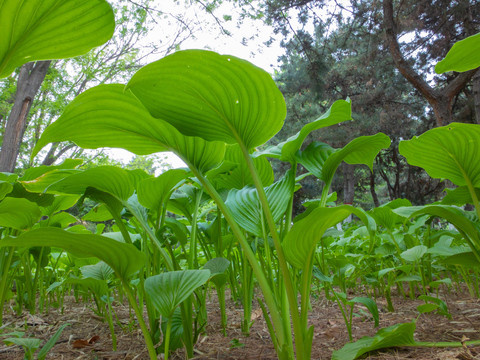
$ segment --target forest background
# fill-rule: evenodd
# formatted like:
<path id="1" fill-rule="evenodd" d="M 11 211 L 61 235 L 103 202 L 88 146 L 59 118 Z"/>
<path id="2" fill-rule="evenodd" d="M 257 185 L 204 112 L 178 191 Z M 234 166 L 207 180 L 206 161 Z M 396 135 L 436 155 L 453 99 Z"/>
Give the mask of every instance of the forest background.
<path id="1" fill-rule="evenodd" d="M 324 141 L 339 149 L 355 137 L 383 132 L 392 139 L 392 146 L 377 156 L 372 173 L 365 167 L 344 164 L 332 187 L 338 193 L 338 202 L 359 205 L 367 209 L 397 198 L 407 198 L 414 204 L 424 204 L 441 198 L 444 183 L 429 177 L 422 169 L 408 165 L 398 151 L 399 141 L 452 122 L 480 123 L 480 72 L 473 70 L 463 73 L 434 74 L 433 67 L 456 42 L 480 31 L 480 2 L 473 0 L 450 1 L 446 0 L 350 0 L 335 1 L 325 0 L 218 0 L 208 1 L 192 0 L 171 2 L 176 7 L 185 10 L 173 12 L 153 0 L 118 0 L 113 2 L 117 26 L 114 37 L 106 44 L 80 57 L 65 60 L 41 61 L 26 64 L 0 82 L 0 171 L 23 173 L 28 167 L 58 163 L 67 158 L 83 158 L 85 167 L 104 165 L 123 165 L 105 150 L 89 151 L 79 148 L 73 143 L 56 143 L 32 160 L 30 155 L 43 130 L 58 118 L 67 104 L 86 89 L 104 83 L 123 82 L 154 57 L 158 59 L 186 46 L 190 42 L 201 44 L 200 34 L 211 33 L 210 43 L 202 46 L 216 50 L 215 41 L 249 47 L 254 54 L 259 51 L 269 55 L 269 47 L 278 42 L 283 52 L 277 59 L 273 58 L 271 72 L 287 103 L 287 117 L 283 128 L 269 143 L 278 144 L 326 111 L 335 100 L 351 98 L 354 121 L 337 125 L 313 134 L 309 140 Z M 151 173 L 160 172 L 170 166 L 165 155 L 137 156 L 122 166 L 130 169 L 141 168 Z M 301 203 L 306 199 L 319 197 L 321 186 L 316 179 L 307 176 L 302 182 L 302 188 L 296 192 L 295 212 L 301 211 Z M 283 174 L 282 164 L 273 165 L 277 174 Z M 263 40 L 264 32 L 273 34 L 271 38 Z M 158 29 L 166 29 L 159 36 Z"/>

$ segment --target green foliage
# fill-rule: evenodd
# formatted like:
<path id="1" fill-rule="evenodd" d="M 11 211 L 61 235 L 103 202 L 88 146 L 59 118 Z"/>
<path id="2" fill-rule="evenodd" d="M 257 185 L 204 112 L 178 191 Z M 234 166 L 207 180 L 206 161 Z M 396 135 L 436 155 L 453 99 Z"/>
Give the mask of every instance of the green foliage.
<path id="1" fill-rule="evenodd" d="M 164 119 L 174 126 L 186 136 L 198 136 L 210 141 L 223 141 L 229 143 L 242 142 L 248 150 L 263 144 L 279 131 L 285 117 L 285 108 L 282 96 L 269 74 L 247 62 L 232 56 L 224 56 L 208 51 L 189 50 L 177 52 L 158 61 L 145 66 L 134 75 L 127 86 L 142 102 L 154 118 Z"/>
<path id="2" fill-rule="evenodd" d="M 480 66 L 480 57 L 478 54 L 480 50 L 480 33 L 470 36 L 463 40 L 456 42 L 446 55 L 446 57 L 435 66 L 435 72 L 439 74 L 449 71 L 453 71 L 462 72 L 477 68 Z"/>
<path id="3" fill-rule="evenodd" d="M 10 39 L 9 43 L 5 41 L 0 49 L 0 78 L 7 76 L 17 67 L 31 61 L 67 58 L 83 54 L 94 47 L 103 44 L 112 37 L 115 25 L 114 14 L 109 4 L 105 1 L 92 0 L 80 2 L 72 0 L 63 1 L 60 5 L 52 0 L 42 1 L 25 1 L 5 0 L 0 3 L 0 20 L 5 38 Z"/>
<path id="4" fill-rule="evenodd" d="M 414 322 L 409 322 L 411 323 L 398 324 L 379 330 L 375 336 L 371 337 L 364 337 L 353 343 L 346 344 L 342 349 L 333 352 L 332 356 L 332 360 L 353 360 L 368 352 L 384 348 L 395 346 L 403 346 L 416 344 L 412 336 L 416 327 Z"/>

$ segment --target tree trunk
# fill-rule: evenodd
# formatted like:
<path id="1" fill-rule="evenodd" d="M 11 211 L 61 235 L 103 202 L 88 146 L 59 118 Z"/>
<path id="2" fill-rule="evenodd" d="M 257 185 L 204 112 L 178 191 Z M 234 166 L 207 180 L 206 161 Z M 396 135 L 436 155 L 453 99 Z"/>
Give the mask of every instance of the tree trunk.
<path id="1" fill-rule="evenodd" d="M 51 61 L 39 61 L 35 63 L 27 63 L 21 67 L 17 85 L 17 89 L 15 97 L 15 101 L 7 121 L 3 138 L 2 147 L 0 151 L 0 171 L 7 172 L 12 172 L 14 171 L 21 144 L 27 125 L 27 118 L 34 99 L 44 79 Z"/>
<path id="2" fill-rule="evenodd" d="M 374 204 L 375 207 L 379 207 L 380 205 L 379 201 L 378 196 L 375 190 L 375 175 L 373 171 L 370 174 L 370 190 Z"/>
<path id="3" fill-rule="evenodd" d="M 480 124 L 480 71 L 477 71 L 473 78 L 473 95 L 475 114 L 475 119 L 477 124 Z"/>
<path id="4" fill-rule="evenodd" d="M 355 183 L 354 171 L 355 169 L 354 165 L 350 165 L 346 163 L 342 163 L 343 172 L 344 180 L 344 201 L 343 199 L 344 204 L 353 204 L 354 199 Z"/>
<path id="5" fill-rule="evenodd" d="M 401 52 L 397 37 L 396 25 L 394 19 L 393 0 L 383 0 L 383 5 L 384 19 L 383 23 L 387 44 L 395 65 L 399 71 L 426 99 L 432 107 L 435 115 L 437 126 L 443 126 L 452 122 L 452 102 L 455 97 L 466 85 L 476 72 L 476 69 L 457 74 L 446 86 L 440 89 L 435 89 L 430 86 L 421 75 L 419 75 L 409 63 L 405 59 Z"/>

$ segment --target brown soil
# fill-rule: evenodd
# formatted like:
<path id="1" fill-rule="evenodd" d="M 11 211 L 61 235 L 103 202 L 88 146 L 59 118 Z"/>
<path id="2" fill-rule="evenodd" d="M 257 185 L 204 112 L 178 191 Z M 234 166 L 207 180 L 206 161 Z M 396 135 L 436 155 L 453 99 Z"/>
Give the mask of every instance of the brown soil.
<path id="1" fill-rule="evenodd" d="M 10 310 L 5 313 L 2 331 L 7 332 L 14 330 L 26 331 L 26 336 L 48 340 L 63 323 L 72 324 L 64 330 L 60 339 L 48 355 L 46 359 L 105 359 L 140 360 L 148 358 L 142 335 L 127 305 L 116 304 L 115 308 L 119 321 L 115 328 L 118 345 L 117 351 L 113 352 L 108 325 L 95 315 L 89 304 L 75 302 L 73 297 L 65 297 L 65 312 L 50 308 L 49 314 L 14 316 Z M 240 328 L 242 308 L 227 300 L 228 327 L 226 338 L 222 334 L 218 304 L 212 290 L 212 295 L 208 298 L 207 305 L 209 323 L 204 334 L 200 338 L 195 348 L 195 360 L 216 359 L 230 360 L 239 359 L 276 359 L 272 344 L 260 310 L 255 307 L 252 313 L 253 324 L 249 337 L 243 335 Z M 456 292 L 452 290 L 439 295 L 446 302 L 453 319 L 434 314 L 424 314 L 419 318 L 415 335 L 416 341 L 461 341 L 466 338 L 473 340 L 480 339 L 480 300 L 469 296 L 467 291 Z M 330 359 L 333 350 L 341 348 L 349 339 L 342 316 L 336 304 L 321 297 L 312 301 L 312 308 L 310 323 L 315 326 L 312 359 Z M 369 355 L 367 359 L 386 360 L 400 359 L 443 360 L 454 359 L 463 360 L 480 359 L 480 347 L 468 348 L 398 348 L 383 350 Z M 385 327 L 395 324 L 410 321 L 418 316 L 416 308 L 423 301 L 407 299 L 394 294 L 393 299 L 395 312 L 386 312 L 386 302 L 382 299 L 377 299 L 380 315 L 380 327 Z M 378 329 L 374 329 L 372 320 L 366 316 L 354 317 L 353 332 L 354 339 L 374 335 Z M 0 359 L 18 360 L 23 358 L 23 350 L 17 346 L 8 346 L 0 344 Z M 183 351 L 178 349 L 169 359 L 178 360 L 186 358 Z M 92 344 L 75 349 L 76 339 L 86 342 L 92 339 Z"/>

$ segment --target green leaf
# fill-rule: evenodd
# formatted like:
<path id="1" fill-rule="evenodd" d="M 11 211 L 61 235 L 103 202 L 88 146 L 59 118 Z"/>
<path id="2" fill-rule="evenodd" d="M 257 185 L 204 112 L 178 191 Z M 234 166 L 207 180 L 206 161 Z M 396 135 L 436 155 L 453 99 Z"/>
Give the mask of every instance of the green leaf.
<path id="1" fill-rule="evenodd" d="M 74 216 L 69 213 L 65 212 L 61 212 L 49 217 L 50 218 L 44 221 L 48 224 L 48 226 L 54 227 L 65 228 L 72 224 L 78 222 L 78 219 Z"/>
<path id="2" fill-rule="evenodd" d="M 382 133 L 380 133 L 370 136 L 364 136 L 356 138 L 340 149 L 332 153 L 326 160 L 323 166 L 321 179 L 326 183 L 330 183 L 336 170 L 342 161 L 344 161 L 349 164 L 363 164 L 368 166 L 372 170 L 373 166 L 373 162 L 379 151 L 390 146 L 390 140 L 388 136 Z"/>
<path id="3" fill-rule="evenodd" d="M 220 55 L 211 51 L 199 50 L 186 50 L 177 52 L 142 68 L 133 76 L 127 86 L 140 100 L 155 118 L 164 119 L 173 125 L 182 133 L 188 136 L 198 136 L 210 141 L 215 140 L 231 143 L 242 142 L 248 150 L 263 144 L 277 133 L 281 128 L 286 115 L 286 106 L 282 95 L 270 75 L 263 70 L 244 60 L 228 55 Z"/>
<path id="4" fill-rule="evenodd" d="M 127 171 L 117 167 L 111 166 L 103 166 L 93 168 L 77 173 L 70 175 L 47 187 L 45 191 L 48 193 L 65 194 L 84 194 L 87 188 L 91 187 L 110 194 L 122 200 L 126 200 L 134 193 L 134 188 L 132 180 L 129 173 Z"/>
<path id="5" fill-rule="evenodd" d="M 263 215 L 256 188 L 246 187 L 240 190 L 234 189 L 229 192 L 226 203 L 234 218 L 242 228 L 259 237 L 263 237 L 262 224 Z M 282 179 L 276 182 L 265 189 L 268 202 L 275 222 L 279 221 L 287 209 L 295 185 L 294 180 L 293 173 L 290 169 Z"/>
<path id="6" fill-rule="evenodd" d="M 226 259 L 221 257 L 217 257 L 209 260 L 202 268 L 210 270 L 211 274 L 211 280 L 217 288 L 225 284 L 228 280 L 226 272 L 230 265 L 230 262 Z"/>
<path id="7" fill-rule="evenodd" d="M 354 303 L 359 303 L 365 306 L 372 315 L 375 324 L 374 327 L 378 327 L 379 325 L 379 314 L 377 305 L 375 301 L 370 298 L 362 297 L 354 297 L 351 301 L 356 302 Z"/>
<path id="8" fill-rule="evenodd" d="M 350 100 L 337 100 L 324 114 L 312 122 L 307 124 L 296 134 L 292 136 L 285 141 L 273 147 L 268 148 L 264 151 L 258 153 L 256 156 L 262 156 L 260 155 L 277 158 L 283 161 L 295 162 L 295 154 L 301 147 L 305 139 L 312 131 L 337 124 L 344 121 L 352 120 L 351 115 L 351 104 Z"/>
<path id="9" fill-rule="evenodd" d="M 310 172 L 315 176 L 322 179 L 322 170 L 326 160 L 327 160 L 330 155 L 337 150 L 325 143 L 317 141 L 310 143 L 304 151 L 298 151 L 296 156 L 296 160 L 300 163 Z"/>
<path id="10" fill-rule="evenodd" d="M 94 294 L 99 297 L 101 297 L 108 294 L 108 286 L 106 281 L 94 278 L 67 278 L 62 284 L 68 284 L 77 285 L 83 288 L 83 289 L 91 291 Z"/>
<path id="11" fill-rule="evenodd" d="M 107 221 L 113 219 L 111 212 L 110 212 L 105 204 L 100 204 L 91 209 L 82 219 L 86 221 L 99 222 Z"/>
<path id="12" fill-rule="evenodd" d="M 0 226 L 13 228 L 15 229 L 22 230 L 30 228 L 41 218 L 41 211 L 39 205 L 22 198 L 11 198 L 7 197 L 0 202 Z"/>
<path id="13" fill-rule="evenodd" d="M 446 55 L 446 57 L 435 66 L 435 73 L 440 74 L 449 71 L 463 72 L 480 67 L 480 33 L 478 33 L 460 41 L 456 42 Z"/>
<path id="14" fill-rule="evenodd" d="M 464 186 L 470 183 L 475 187 L 480 187 L 480 165 L 477 159 L 480 158 L 480 126 L 475 124 L 452 123 L 447 126 L 432 129 L 419 136 L 407 141 L 401 141 L 399 145 L 399 152 L 406 157 L 409 164 L 421 167 L 433 178 L 448 179 L 458 186 Z"/>
<path id="15" fill-rule="evenodd" d="M 49 351 L 51 350 L 60 337 L 65 327 L 70 326 L 70 324 L 66 323 L 62 325 L 61 325 L 55 333 L 47 342 L 41 349 L 37 355 L 37 360 L 44 360 Z"/>
<path id="16" fill-rule="evenodd" d="M 69 209 L 70 208 L 76 204 L 79 198 L 79 196 L 71 195 L 58 195 L 60 196 L 55 196 L 53 202 L 49 205 L 43 208 L 43 212 L 42 210 L 43 215 L 50 216 L 60 211 Z"/>
<path id="17" fill-rule="evenodd" d="M 157 211 L 168 198 L 174 187 L 187 177 L 189 171 L 182 169 L 173 169 L 165 172 L 155 178 L 147 178 L 140 182 L 137 189 L 138 201 L 145 207 L 152 210 Z"/>
<path id="18" fill-rule="evenodd" d="M 426 253 L 428 248 L 423 245 L 419 245 L 408 249 L 400 254 L 400 255 L 404 260 L 414 262 L 418 262 Z"/>
<path id="19" fill-rule="evenodd" d="M 119 276 L 123 279 L 125 279 L 145 266 L 145 255 L 132 245 L 118 242 L 114 240 L 102 236 L 90 234 L 79 234 L 73 233 L 56 228 L 41 228 L 29 231 L 22 234 L 16 238 L 7 238 L 0 241 L 0 247 L 11 246 L 21 247 L 48 246 L 60 248 L 80 258 L 95 257 L 107 263 L 115 272 Z"/>
<path id="20" fill-rule="evenodd" d="M 101 280 L 109 280 L 111 276 L 113 273 L 113 269 L 107 264 L 103 261 L 99 261 L 97 264 L 91 265 L 86 265 L 80 268 L 80 271 L 85 278 L 91 278 Z"/>
<path id="21" fill-rule="evenodd" d="M 189 297 L 193 293 L 195 289 L 207 282 L 210 277 L 210 270 L 184 270 L 182 271 L 172 271 L 149 277 L 145 281 L 145 290 L 150 297 L 153 304 L 163 317 L 171 317 L 176 307 Z"/>
<path id="22" fill-rule="evenodd" d="M 379 330 L 374 337 L 363 337 L 359 340 L 353 343 L 349 343 L 339 350 L 334 351 L 332 354 L 332 360 L 353 360 L 368 352 L 380 349 L 399 346 L 414 345 L 415 343 L 413 336 L 416 326 L 414 322 L 409 322 L 411 323 L 398 324 Z"/>
<path id="23" fill-rule="evenodd" d="M 241 189 L 246 186 L 254 186 L 254 182 L 252 178 L 245 159 L 242 154 L 238 145 L 232 145 L 227 147 L 225 155 L 225 161 L 231 164 L 232 168 L 226 173 L 217 175 L 211 179 L 212 183 L 218 188 L 233 189 L 231 188 Z M 253 162 L 262 182 L 263 186 L 268 186 L 272 184 L 274 180 L 274 175 L 272 167 L 269 161 L 264 157 L 253 158 Z"/>
<path id="24" fill-rule="evenodd" d="M 463 186 L 453 189 L 445 189 L 446 193 L 447 193 L 441 201 L 442 204 L 447 205 L 453 205 L 462 206 L 468 203 L 473 205 L 473 201 L 469 190 L 467 186 Z M 474 188 L 477 198 L 480 198 L 480 188 Z"/>
<path id="25" fill-rule="evenodd" d="M 458 229 L 467 239 L 469 245 L 473 251 L 480 249 L 480 236 L 476 224 L 470 220 L 469 220 L 464 211 L 454 206 L 440 205 L 430 205 L 422 207 L 414 207 L 418 209 L 409 216 L 413 217 L 426 214 L 433 216 L 444 218 Z M 394 211 L 398 211 L 403 208 L 399 208 Z"/>
<path id="26" fill-rule="evenodd" d="M 225 142 L 208 142 L 198 137 L 186 137 L 164 120 L 153 118 L 141 102 L 128 90 L 122 85 L 118 84 L 98 85 L 86 91 L 75 98 L 66 108 L 63 114 L 43 132 L 32 153 L 33 158 L 44 146 L 51 142 L 72 141 L 81 147 L 95 149 L 101 147 L 123 148 L 139 155 L 144 155 L 158 152 L 171 151 L 177 154 L 185 163 L 193 166 L 203 172 L 218 166 L 223 160 L 225 149 Z M 89 131 L 78 131 L 79 126 Z"/>
<path id="27" fill-rule="evenodd" d="M 0 19 L 2 38 L 0 45 L 0 78 L 6 77 L 17 67 L 31 61 L 69 58 L 84 54 L 94 47 L 101 45 L 112 37 L 115 26 L 115 21 L 112 9 L 106 1 L 100 0 L 62 0 L 1 0 L 0 5 Z"/>
<path id="28" fill-rule="evenodd" d="M 342 221 L 352 213 L 353 207 L 346 205 L 333 208 L 328 208 L 320 207 L 315 209 L 306 217 L 295 223 L 283 241 L 283 245 L 286 258 L 291 264 L 297 268 L 302 269 L 312 256 L 316 249 L 316 245 L 326 230 L 331 227 Z"/>
<path id="29" fill-rule="evenodd" d="M 463 252 L 452 255 L 444 259 L 442 262 L 446 264 L 453 265 L 463 266 L 467 268 L 476 268 L 480 267 L 480 263 L 476 256 L 475 256 L 473 252 L 469 251 L 467 252 Z"/>
<path id="30" fill-rule="evenodd" d="M 7 338 L 3 340 L 3 341 L 7 343 L 12 343 L 16 345 L 24 347 L 27 350 L 24 352 L 28 353 L 33 354 L 34 351 L 39 347 L 41 343 L 41 339 L 29 338 Z M 28 359 L 28 357 L 25 358 Z"/>
<path id="31" fill-rule="evenodd" d="M 24 175 L 18 180 L 23 181 L 28 181 L 36 179 L 47 173 L 51 172 L 55 170 L 70 170 L 75 169 L 83 163 L 83 159 L 67 159 L 59 165 L 44 165 L 36 167 L 33 167 L 26 169 Z"/>

